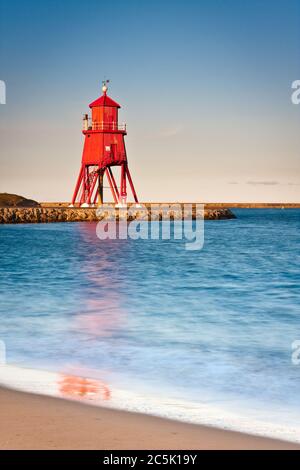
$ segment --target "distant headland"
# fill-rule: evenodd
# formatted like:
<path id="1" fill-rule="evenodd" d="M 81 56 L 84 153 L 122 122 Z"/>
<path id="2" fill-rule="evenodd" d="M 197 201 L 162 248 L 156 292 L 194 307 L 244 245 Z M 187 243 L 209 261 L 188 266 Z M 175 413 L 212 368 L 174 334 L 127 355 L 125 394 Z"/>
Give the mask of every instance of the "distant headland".
<path id="1" fill-rule="evenodd" d="M 28 199 L 22 196 L 14 194 L 4 193 L 0 193 L 0 208 L 5 207 L 40 207 L 40 205 L 37 201 L 30 199 Z"/>

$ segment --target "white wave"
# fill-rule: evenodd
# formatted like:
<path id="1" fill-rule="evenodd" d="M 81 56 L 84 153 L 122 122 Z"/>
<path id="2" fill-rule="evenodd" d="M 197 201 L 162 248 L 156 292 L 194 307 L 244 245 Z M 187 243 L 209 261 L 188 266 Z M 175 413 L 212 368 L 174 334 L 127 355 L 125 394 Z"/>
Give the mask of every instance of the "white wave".
<path id="1" fill-rule="evenodd" d="M 216 406 L 165 397 L 163 394 L 157 396 L 117 388 L 109 389 L 109 398 L 105 393 L 95 394 L 91 393 L 84 396 L 76 395 L 66 397 L 61 390 L 61 383 L 71 375 L 66 374 L 19 367 L 11 365 L 1 365 L 0 370 L 0 385 L 17 390 L 43 395 L 71 399 L 98 406 L 104 406 L 108 408 L 137 412 L 176 420 L 250 434 L 252 435 L 268 437 L 300 443 L 300 427 L 262 421 L 239 413 L 233 413 Z M 98 381 L 101 390 L 104 385 Z M 95 379 L 90 380 L 95 383 Z"/>

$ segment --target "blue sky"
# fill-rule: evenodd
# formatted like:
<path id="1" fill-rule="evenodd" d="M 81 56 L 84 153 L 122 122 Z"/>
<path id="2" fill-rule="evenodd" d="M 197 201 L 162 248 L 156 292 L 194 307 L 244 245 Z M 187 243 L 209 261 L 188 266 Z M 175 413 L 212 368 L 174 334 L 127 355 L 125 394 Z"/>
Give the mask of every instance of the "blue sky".
<path id="1" fill-rule="evenodd" d="M 300 106 L 291 105 L 291 82 L 300 78 L 300 0 L 252 0 L 122 1 L 17 1 L 0 0 L 1 16 L 0 29 L 1 79 L 6 81 L 8 104 L 0 106 L 1 134 L 1 156 L 0 191 L 20 193 L 40 200 L 70 200 L 79 167 L 82 149 L 81 119 L 89 103 L 101 94 L 101 80 L 106 77 L 111 79 L 109 94 L 122 105 L 119 119 L 126 121 L 128 126 L 127 147 L 130 168 L 141 200 L 224 201 L 300 201 L 300 145 L 299 128 Z"/>

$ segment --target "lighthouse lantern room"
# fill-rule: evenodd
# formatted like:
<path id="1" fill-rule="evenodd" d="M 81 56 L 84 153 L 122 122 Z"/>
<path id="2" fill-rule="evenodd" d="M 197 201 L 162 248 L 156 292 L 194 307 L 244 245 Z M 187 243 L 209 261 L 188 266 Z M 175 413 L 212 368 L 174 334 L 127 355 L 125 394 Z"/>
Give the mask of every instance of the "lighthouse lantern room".
<path id="1" fill-rule="evenodd" d="M 107 95 L 108 84 L 109 80 L 104 80 L 102 88 L 103 95 L 88 105 L 91 109 L 91 119 L 86 113 L 83 118 L 83 133 L 85 137 L 81 166 L 74 192 L 72 200 L 72 205 L 78 202 L 80 206 L 85 207 L 98 203 L 100 206 L 103 202 L 103 198 L 104 178 L 106 178 L 115 203 L 119 207 L 126 205 L 127 197 L 127 181 L 131 189 L 134 200 L 138 205 L 138 200 L 129 169 L 128 164 L 124 138 L 126 134 L 126 125 L 118 123 L 118 111 L 121 106 Z M 118 187 L 113 171 L 113 167 L 120 167 L 120 183 Z"/>

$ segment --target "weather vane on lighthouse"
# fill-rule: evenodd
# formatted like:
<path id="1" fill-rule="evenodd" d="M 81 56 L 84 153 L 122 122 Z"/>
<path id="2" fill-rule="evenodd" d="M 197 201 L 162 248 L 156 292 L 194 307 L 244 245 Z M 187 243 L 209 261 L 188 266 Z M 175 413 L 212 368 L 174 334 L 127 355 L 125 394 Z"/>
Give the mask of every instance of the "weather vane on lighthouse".
<path id="1" fill-rule="evenodd" d="M 102 90 L 104 94 L 106 94 L 108 89 L 108 86 L 107 86 L 110 81 L 109 79 L 104 79 L 102 82 Z"/>
<path id="2" fill-rule="evenodd" d="M 129 169 L 124 138 L 127 133 L 125 124 L 119 124 L 118 119 L 118 110 L 121 106 L 110 98 L 107 94 L 109 80 L 106 79 L 102 81 L 102 89 L 103 95 L 94 101 L 89 105 L 92 114 L 90 119 L 86 113 L 83 119 L 83 134 L 85 137 L 81 166 L 74 192 L 72 200 L 72 206 L 77 202 L 83 207 L 87 207 L 98 202 L 99 205 L 103 204 L 103 198 L 104 178 L 106 177 L 115 203 L 117 208 L 126 205 L 127 199 L 127 180 L 130 186 L 135 203 L 138 204 L 138 200 Z M 120 167 L 121 171 L 120 180 L 120 185 L 118 186 L 112 170 L 113 167 Z"/>

